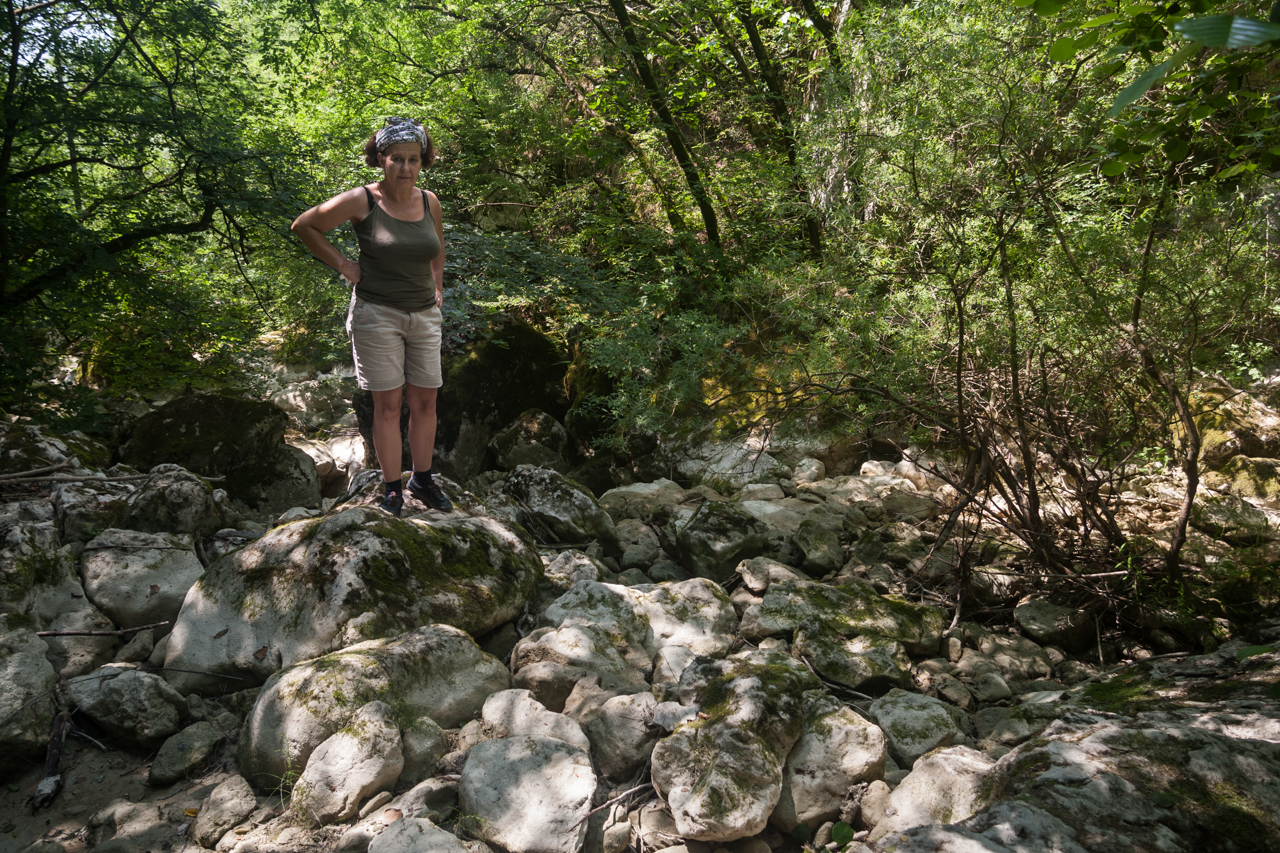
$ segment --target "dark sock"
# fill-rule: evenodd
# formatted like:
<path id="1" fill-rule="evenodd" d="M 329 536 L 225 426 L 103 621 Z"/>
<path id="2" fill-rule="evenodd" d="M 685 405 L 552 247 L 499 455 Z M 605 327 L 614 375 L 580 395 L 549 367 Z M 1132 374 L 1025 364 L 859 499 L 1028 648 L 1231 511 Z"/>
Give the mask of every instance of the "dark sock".
<path id="1" fill-rule="evenodd" d="M 399 479 L 393 481 L 389 481 L 384 483 L 385 494 L 389 495 L 394 494 L 398 495 L 402 494 L 403 485 L 401 480 Z"/>
<path id="2" fill-rule="evenodd" d="M 415 481 L 418 486 L 424 486 L 432 481 L 432 472 L 429 468 L 427 471 L 414 471 L 412 479 Z"/>

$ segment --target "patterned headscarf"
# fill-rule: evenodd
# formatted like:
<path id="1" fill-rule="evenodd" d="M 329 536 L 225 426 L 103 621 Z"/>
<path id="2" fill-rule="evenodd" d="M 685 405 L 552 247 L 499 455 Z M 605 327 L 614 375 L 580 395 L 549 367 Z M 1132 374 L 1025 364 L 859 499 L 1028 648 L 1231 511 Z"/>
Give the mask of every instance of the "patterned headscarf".
<path id="1" fill-rule="evenodd" d="M 375 141 L 378 152 L 383 154 L 391 145 L 403 142 L 416 141 L 424 150 L 427 145 L 427 136 L 423 127 L 411 119 L 400 117 L 390 117 L 385 119 L 383 128 L 377 132 Z"/>

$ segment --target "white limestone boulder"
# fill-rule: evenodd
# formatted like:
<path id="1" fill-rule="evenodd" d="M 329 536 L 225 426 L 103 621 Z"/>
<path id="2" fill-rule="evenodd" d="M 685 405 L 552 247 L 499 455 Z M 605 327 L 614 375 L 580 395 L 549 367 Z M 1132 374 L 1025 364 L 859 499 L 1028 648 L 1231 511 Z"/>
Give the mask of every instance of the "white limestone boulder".
<path id="1" fill-rule="evenodd" d="M 504 493 L 524 504 L 534 521 L 529 527 L 536 534 L 542 527 L 550 531 L 559 541 L 579 543 L 591 540 L 598 541 L 609 555 L 620 555 L 622 551 L 613 520 L 590 493 L 552 469 L 520 464 L 506 479 L 502 487 Z"/>
<path id="2" fill-rule="evenodd" d="M 163 621 L 174 623 L 189 590 L 206 571 L 196 554 L 190 535 L 139 532 L 134 530 L 107 529 L 87 543 L 81 555 L 79 569 L 86 593 L 91 601 L 120 628 L 131 628 Z M 169 629 L 158 629 L 157 634 L 167 634 Z"/>
<path id="3" fill-rule="evenodd" d="M 29 629 L 18 629 L 0 633 L 0 719 L 5 721 L 0 727 L 0 779 L 13 778 L 28 771 L 43 753 L 56 710 L 52 694 L 46 695 L 57 682 L 57 675 L 46 658 L 46 645 Z"/>
<path id="4" fill-rule="evenodd" d="M 111 664 L 68 682 L 63 689 L 66 700 L 120 742 L 130 747 L 155 748 L 180 729 L 180 721 L 187 711 L 187 700 L 158 675 L 141 671 L 125 664 Z"/>
<path id="5" fill-rule="evenodd" d="M 885 736 L 889 752 L 900 767 L 911 768 L 919 757 L 934 749 L 949 746 L 962 731 L 963 712 L 935 698 L 895 688 L 871 704 L 870 712 Z"/>
<path id="6" fill-rule="evenodd" d="M 218 784 L 203 802 L 190 833 L 190 838 L 202 847 L 213 848 L 225 833 L 246 819 L 257 807 L 256 798 L 244 776 L 232 775 Z"/>
<path id="7" fill-rule="evenodd" d="M 117 526 L 143 532 L 185 534 L 202 537 L 207 536 L 226 526 L 221 509 L 215 499 L 213 485 L 176 464 L 162 464 L 151 468 L 149 478 L 127 497 L 128 512 L 124 520 Z"/>
<path id="8" fill-rule="evenodd" d="M 379 791 L 390 789 L 398 779 L 404 763 L 399 728 L 388 705 L 376 700 L 358 708 L 345 727 L 322 742 L 308 757 L 305 768 L 293 789 L 290 810 L 303 822 L 312 826 L 324 826 L 353 817 L 364 799 Z"/>
<path id="9" fill-rule="evenodd" d="M 484 741 L 471 749 L 459 783 L 459 801 L 462 814 L 474 817 L 475 833 L 485 841 L 510 853 L 576 853 L 582 846 L 587 830 L 587 818 L 597 783 L 587 751 L 555 738 L 524 736 Z"/>
<path id="10" fill-rule="evenodd" d="M 238 748 L 239 769 L 260 790 L 272 790 L 283 780 L 296 777 L 320 743 L 347 726 L 360 706 L 375 699 L 396 708 L 408 728 L 424 715 L 442 727 L 455 728 L 478 714 L 487 696 L 510 687 L 510 674 L 499 661 L 483 653 L 467 634 L 448 625 L 428 625 L 391 640 L 368 641 L 314 660 L 299 663 L 275 675 L 261 690 L 241 732 Z"/>
<path id="11" fill-rule="evenodd" d="M 166 667 L 235 676 L 251 684 L 261 683 L 279 669 L 372 638 L 395 636 L 418 625 L 445 622 L 477 636 L 519 616 L 542 574 L 542 563 L 526 538 L 494 519 L 453 513 L 400 520 L 372 507 L 357 507 L 320 518 L 300 520 L 280 527 L 213 564 L 188 593 L 167 646 Z M 181 692 L 223 693 L 232 682 L 200 674 L 172 672 L 167 675 Z"/>
<path id="12" fill-rule="evenodd" d="M 667 803 L 680 837 L 718 843 L 761 833 L 780 799 L 785 759 L 804 730 L 804 705 L 802 691 L 819 687 L 819 681 L 803 665 L 778 651 L 754 650 L 735 654 L 724 660 L 699 657 L 687 667 L 681 677 L 679 696 L 682 705 L 699 705 L 701 713 L 655 745 L 650 767 L 655 788 Z"/>
<path id="13" fill-rule="evenodd" d="M 770 817 L 770 822 L 788 833 L 803 822 L 812 829 L 827 821 L 838 820 L 844 799 L 852 786 L 882 778 L 887 754 L 884 735 L 877 726 L 827 695 L 810 702 L 806 712 L 805 730 L 788 755 L 783 772 L 782 790 L 778 803 Z"/>

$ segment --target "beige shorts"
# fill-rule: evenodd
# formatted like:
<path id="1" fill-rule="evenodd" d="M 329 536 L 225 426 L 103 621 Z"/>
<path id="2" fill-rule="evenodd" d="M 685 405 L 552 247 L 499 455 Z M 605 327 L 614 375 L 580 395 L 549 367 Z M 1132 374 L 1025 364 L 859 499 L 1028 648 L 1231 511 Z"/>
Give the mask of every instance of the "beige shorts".
<path id="1" fill-rule="evenodd" d="M 407 383 L 424 388 L 439 388 L 443 385 L 440 358 L 442 334 L 442 312 L 434 306 L 422 311 L 408 312 L 359 299 L 353 293 L 347 321 L 347 330 L 351 340 L 359 388 L 372 391 L 394 390 Z"/>

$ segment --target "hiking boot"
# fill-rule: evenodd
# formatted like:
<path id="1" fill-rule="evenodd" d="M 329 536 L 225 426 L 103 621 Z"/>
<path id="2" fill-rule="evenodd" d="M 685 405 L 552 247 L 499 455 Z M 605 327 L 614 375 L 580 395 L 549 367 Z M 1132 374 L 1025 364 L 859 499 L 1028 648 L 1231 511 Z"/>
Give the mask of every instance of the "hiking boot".
<path id="1" fill-rule="evenodd" d="M 444 512 L 450 512 L 453 508 L 452 502 L 443 492 L 434 479 L 428 479 L 425 484 L 420 483 L 415 476 L 409 480 L 407 487 L 411 494 L 420 500 L 430 508 Z"/>
<path id="2" fill-rule="evenodd" d="M 380 508 L 392 514 L 397 517 L 400 517 L 403 506 L 403 498 L 400 493 L 386 493 L 379 504 Z"/>

